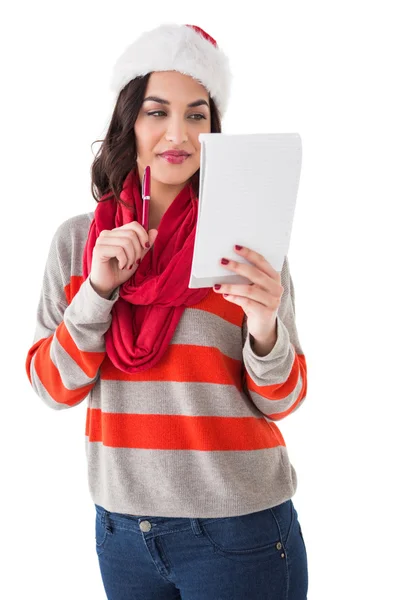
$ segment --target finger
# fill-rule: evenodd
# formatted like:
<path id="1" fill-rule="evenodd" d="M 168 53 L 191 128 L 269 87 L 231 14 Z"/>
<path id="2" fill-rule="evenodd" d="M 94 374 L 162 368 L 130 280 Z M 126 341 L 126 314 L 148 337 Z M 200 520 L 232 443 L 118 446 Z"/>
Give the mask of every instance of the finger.
<path id="1" fill-rule="evenodd" d="M 262 290 L 258 287 L 251 284 L 215 284 L 214 289 L 217 293 L 222 294 L 229 294 L 256 299 L 257 299 L 265 295 L 265 291 Z"/>
<path id="2" fill-rule="evenodd" d="M 276 271 L 265 257 L 259 253 L 249 248 L 245 247 L 241 247 L 236 245 L 234 248 L 236 253 L 255 265 L 262 271 L 268 275 L 275 280 L 280 279 L 280 273 Z"/>
<path id="3" fill-rule="evenodd" d="M 245 299 L 253 300 L 258 303 L 271 309 L 275 309 L 279 306 L 280 298 L 268 293 L 263 289 L 252 284 L 247 285 L 235 284 L 224 284 L 219 287 L 214 286 L 214 290 L 218 293 L 230 297 L 228 298 L 239 297 Z"/>
<path id="4" fill-rule="evenodd" d="M 96 254 L 100 261 L 105 258 L 107 259 L 114 258 L 118 261 L 119 267 L 121 269 L 125 266 L 128 261 L 126 253 L 124 247 L 120 245 L 112 245 L 107 243 L 103 243 L 99 237 L 93 250 L 93 254 Z"/>
<path id="5" fill-rule="evenodd" d="M 149 230 L 149 238 L 150 246 L 153 246 L 156 238 L 158 234 L 158 230 L 154 229 L 150 229 L 152 230 Z"/>
<path id="6" fill-rule="evenodd" d="M 223 294 L 223 297 L 228 301 L 238 305 L 243 309 L 246 314 L 258 315 L 261 320 L 270 318 L 271 314 L 274 314 L 277 310 L 274 304 L 266 305 L 253 299 L 247 298 L 240 296 L 229 294 Z"/>
<path id="7" fill-rule="evenodd" d="M 122 247 L 125 252 L 125 260 L 121 259 L 120 261 L 120 268 L 130 267 L 141 257 L 142 249 L 139 239 L 135 232 L 126 230 L 124 231 L 113 231 L 105 233 L 101 238 L 99 236 L 98 241 L 100 245 L 110 245 L 113 247 Z"/>
<path id="8" fill-rule="evenodd" d="M 148 243 L 150 247 L 149 235 L 140 223 L 136 221 L 131 222 L 115 229 L 120 230 L 130 230 L 134 231 L 137 235 L 143 248 L 147 250 L 148 248 L 145 243 Z"/>
<path id="9" fill-rule="evenodd" d="M 283 292 L 283 288 L 280 282 L 280 274 L 278 281 L 260 269 L 259 267 L 245 263 L 242 263 L 237 261 L 229 260 L 227 264 L 220 264 L 231 271 L 235 272 L 256 284 L 261 288 L 271 293 L 272 294 L 280 297 Z"/>
<path id="10" fill-rule="evenodd" d="M 131 229 L 127 229 L 123 230 L 118 229 L 113 231 L 119 236 L 126 239 L 126 243 L 124 246 L 126 249 L 129 263 L 128 267 L 130 268 L 134 263 L 139 264 L 137 261 L 142 258 L 143 249 L 139 238 L 136 232 Z"/>

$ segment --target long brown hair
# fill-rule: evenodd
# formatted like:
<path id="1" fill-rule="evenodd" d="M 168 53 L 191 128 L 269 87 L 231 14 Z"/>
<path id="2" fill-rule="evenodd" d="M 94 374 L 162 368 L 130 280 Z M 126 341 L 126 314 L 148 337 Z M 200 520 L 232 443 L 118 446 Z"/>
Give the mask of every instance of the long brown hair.
<path id="1" fill-rule="evenodd" d="M 97 153 L 91 168 L 91 192 L 97 203 L 103 195 L 108 194 L 103 200 L 107 200 L 112 196 L 120 203 L 126 205 L 120 196 L 125 178 L 135 165 L 137 157 L 137 151 L 134 130 L 134 126 L 140 110 L 151 73 L 144 76 L 139 76 L 129 82 L 121 91 L 116 102 L 107 132 L 103 140 L 95 140 L 92 145 L 97 142 L 103 142 Z M 213 99 L 210 96 L 211 133 L 221 133 L 220 115 Z M 199 192 L 199 169 L 190 179 L 197 196 Z"/>

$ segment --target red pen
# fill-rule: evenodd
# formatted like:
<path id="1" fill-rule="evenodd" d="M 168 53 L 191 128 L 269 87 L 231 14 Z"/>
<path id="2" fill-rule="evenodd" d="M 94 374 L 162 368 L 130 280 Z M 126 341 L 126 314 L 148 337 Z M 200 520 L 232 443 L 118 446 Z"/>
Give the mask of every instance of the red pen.
<path id="1" fill-rule="evenodd" d="M 142 225 L 148 233 L 149 219 L 149 212 L 150 190 L 150 178 L 151 172 L 149 166 L 147 166 L 144 171 L 142 183 L 142 198 L 143 202 L 142 221 Z"/>

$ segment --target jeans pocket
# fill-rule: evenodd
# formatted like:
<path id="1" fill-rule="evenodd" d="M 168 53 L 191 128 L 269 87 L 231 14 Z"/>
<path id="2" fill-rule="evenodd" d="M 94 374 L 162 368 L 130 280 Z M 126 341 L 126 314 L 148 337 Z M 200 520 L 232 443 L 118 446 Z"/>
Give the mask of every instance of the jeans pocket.
<path id="1" fill-rule="evenodd" d="M 96 545 L 96 550 L 98 555 L 104 552 L 107 542 L 112 532 L 107 519 L 107 511 L 102 507 L 96 505 L 95 537 Z"/>
<path id="2" fill-rule="evenodd" d="M 281 551 L 282 547 L 281 535 L 279 526 L 272 508 L 244 515 L 218 519 L 198 519 L 205 536 L 216 552 L 231 557 L 241 557 L 251 554 L 253 555 L 259 553 L 264 557 Z"/>

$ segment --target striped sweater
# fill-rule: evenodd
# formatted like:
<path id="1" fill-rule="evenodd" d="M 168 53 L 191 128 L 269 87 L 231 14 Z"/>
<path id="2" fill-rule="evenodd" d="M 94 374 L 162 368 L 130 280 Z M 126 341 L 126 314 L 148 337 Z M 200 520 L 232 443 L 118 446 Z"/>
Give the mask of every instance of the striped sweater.
<path id="1" fill-rule="evenodd" d="M 203 518 L 236 516 L 275 506 L 292 497 L 297 489 L 297 477 L 277 422 L 297 410 L 306 397 L 307 383 L 306 361 L 299 342 L 295 321 L 294 290 L 286 255 L 281 274 L 284 290 L 277 318 L 277 341 L 269 354 L 261 357 L 253 352 L 243 309 L 211 290 L 204 300 L 185 309 L 166 353 L 156 367 L 132 376 L 115 368 L 106 353 L 104 335 L 112 322 L 112 309 L 119 296 L 119 287 L 108 300 L 94 292 L 89 278 L 83 281 L 82 272 L 83 251 L 94 212 L 73 216 L 59 226 L 52 239 L 45 267 L 33 342 L 26 358 L 26 372 L 35 393 L 49 407 L 57 410 L 75 407 L 87 398 L 85 440 L 89 487 L 92 500 L 110 511 L 137 515 Z"/>

